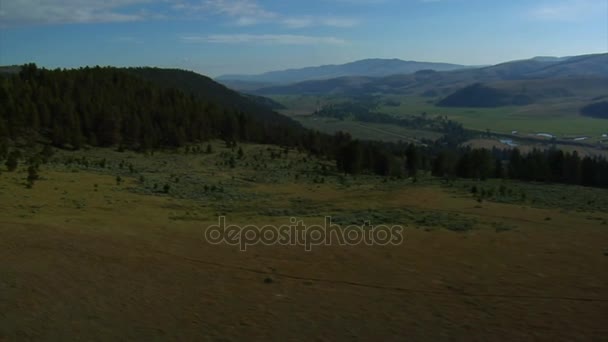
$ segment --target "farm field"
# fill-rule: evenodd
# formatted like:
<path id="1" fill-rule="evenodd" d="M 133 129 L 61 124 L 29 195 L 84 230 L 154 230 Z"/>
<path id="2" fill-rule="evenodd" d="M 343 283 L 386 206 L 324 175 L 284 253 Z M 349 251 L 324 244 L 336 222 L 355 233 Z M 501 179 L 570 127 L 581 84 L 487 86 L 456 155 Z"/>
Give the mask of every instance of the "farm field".
<path id="1" fill-rule="evenodd" d="M 416 183 L 409 179 L 389 179 L 368 175 L 342 177 L 331 162 L 274 146 L 245 144 L 233 148 L 215 141 L 207 154 L 207 144 L 151 154 L 95 149 L 74 152 L 58 151 L 40 170 L 40 178 L 30 190 L 25 186 L 26 168 L 0 172 L 0 340 L 100 340 L 133 339 L 141 340 L 278 339 L 288 334 L 305 340 L 323 336 L 327 341 L 360 339 L 415 340 L 491 340 L 499 336 L 504 340 L 602 340 L 608 332 L 604 323 L 608 307 L 608 191 L 582 187 L 502 181 L 455 180 L 449 183 L 423 176 Z M 301 246 L 255 245 L 242 252 L 235 246 L 210 244 L 204 240 L 204 231 L 222 215 L 232 224 L 286 224 L 294 216 L 309 224 L 322 224 L 326 215 L 343 227 L 369 220 L 373 223 L 405 226 L 402 244 L 391 246 L 316 246 L 308 253 Z"/>

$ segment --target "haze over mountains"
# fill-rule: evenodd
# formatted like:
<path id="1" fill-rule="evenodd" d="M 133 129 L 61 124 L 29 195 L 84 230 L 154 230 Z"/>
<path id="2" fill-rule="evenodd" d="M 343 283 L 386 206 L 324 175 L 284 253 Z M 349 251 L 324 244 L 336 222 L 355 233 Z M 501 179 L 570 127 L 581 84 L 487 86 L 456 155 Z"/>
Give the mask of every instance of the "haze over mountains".
<path id="1" fill-rule="evenodd" d="M 329 79 L 347 76 L 357 76 L 380 77 L 397 74 L 408 74 L 423 70 L 431 69 L 438 71 L 448 71 L 468 68 L 472 67 L 456 64 L 408 61 L 398 59 L 367 59 L 339 65 L 328 65 L 278 71 L 273 71 L 256 75 L 225 75 L 217 77 L 217 80 L 228 85 L 233 81 L 246 82 L 269 83 L 283 84 L 299 82 L 311 80 Z"/>
<path id="2" fill-rule="evenodd" d="M 563 58 L 551 58 L 545 57 L 509 62 L 487 67 L 461 69 L 448 71 L 422 70 L 407 74 L 395 72 L 391 75 L 382 77 L 373 77 L 362 75 L 347 76 L 329 79 L 300 82 L 288 85 L 280 85 L 256 89 L 251 92 L 261 95 L 279 94 L 340 94 L 349 95 L 383 93 L 408 94 L 417 94 L 425 96 L 446 95 L 455 90 L 471 84 L 480 82 L 487 83 L 499 82 L 516 84 L 528 83 L 546 88 L 551 87 L 551 83 L 542 80 L 559 80 L 560 87 L 564 88 L 561 94 L 573 91 L 587 80 L 595 85 L 600 84 L 599 90 L 608 89 L 608 54 L 594 54 Z"/>

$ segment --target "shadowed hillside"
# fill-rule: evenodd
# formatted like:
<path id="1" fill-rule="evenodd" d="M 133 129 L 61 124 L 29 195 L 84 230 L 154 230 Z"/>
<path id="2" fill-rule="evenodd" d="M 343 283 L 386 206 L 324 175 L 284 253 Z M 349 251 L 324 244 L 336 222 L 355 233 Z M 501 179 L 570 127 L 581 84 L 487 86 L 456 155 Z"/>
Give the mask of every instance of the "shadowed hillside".
<path id="1" fill-rule="evenodd" d="M 582 108 L 581 113 L 584 115 L 592 117 L 604 119 L 608 119 L 608 101 L 601 101 L 603 102 L 594 103 L 586 106 Z"/>
<path id="2" fill-rule="evenodd" d="M 52 70 L 38 69 L 34 63 L 23 67 L 20 72 L 0 79 L 0 137 L 18 138 L 39 136 L 44 139 L 49 139 L 54 145 L 77 148 L 84 145 L 103 146 L 119 145 L 144 149 L 163 146 L 180 146 L 187 142 L 219 138 L 227 140 L 255 141 L 282 144 L 290 142 L 295 143 L 303 130 L 298 123 L 245 98 L 203 76 L 184 71 L 155 69 L 86 68 L 70 70 Z"/>
<path id="3" fill-rule="evenodd" d="M 438 102 L 436 105 L 446 107 L 495 107 L 511 105 L 525 105 L 533 103 L 533 99 L 526 95 L 520 94 L 512 95 L 506 92 L 477 83 L 459 90 Z"/>

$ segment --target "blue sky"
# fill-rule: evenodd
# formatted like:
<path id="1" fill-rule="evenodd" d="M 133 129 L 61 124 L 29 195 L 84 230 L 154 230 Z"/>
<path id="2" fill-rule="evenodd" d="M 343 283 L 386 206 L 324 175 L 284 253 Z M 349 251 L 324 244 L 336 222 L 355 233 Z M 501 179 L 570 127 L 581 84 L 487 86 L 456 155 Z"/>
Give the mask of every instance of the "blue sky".
<path id="1" fill-rule="evenodd" d="M 469 64 L 489 64 L 541 55 L 564 56 L 608 51 L 608 0 L 297 0 L 27 0 L 0 0 L 0 65 L 32 62 L 48 67 L 75 67 L 89 65 L 152 66 L 185 68 L 213 76 L 228 73 L 255 73 L 273 70 L 314 65 L 343 63 L 365 58 L 384 58 Z"/>

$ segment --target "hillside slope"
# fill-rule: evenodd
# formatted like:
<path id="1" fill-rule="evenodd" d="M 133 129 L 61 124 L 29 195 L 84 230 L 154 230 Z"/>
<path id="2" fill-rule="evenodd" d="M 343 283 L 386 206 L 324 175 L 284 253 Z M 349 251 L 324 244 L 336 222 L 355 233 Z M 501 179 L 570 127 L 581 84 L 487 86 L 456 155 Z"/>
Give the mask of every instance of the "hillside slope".
<path id="1" fill-rule="evenodd" d="M 249 113 L 258 117 L 293 125 L 296 123 L 284 116 L 273 112 L 273 106 L 279 105 L 268 99 L 244 95 L 232 90 L 208 77 L 191 71 L 176 69 L 146 68 L 129 68 L 128 71 L 161 87 L 178 89 L 188 94 L 192 94 L 201 100 L 206 101 L 212 101 L 217 104 L 230 109 Z"/>
<path id="2" fill-rule="evenodd" d="M 533 99 L 529 96 L 521 93 L 513 94 L 477 83 L 459 90 L 443 99 L 437 103 L 438 106 L 449 107 L 495 107 L 511 105 L 526 105 L 532 103 Z"/>
<path id="3" fill-rule="evenodd" d="M 397 59 L 367 59 L 339 65 L 327 65 L 315 67 L 310 67 L 269 72 L 257 75 L 223 75 L 216 79 L 221 82 L 226 81 L 257 82 L 276 83 L 281 84 L 342 77 L 359 76 L 379 77 L 397 74 L 410 74 L 422 70 L 430 69 L 438 71 L 445 71 L 462 69 L 467 67 L 463 65 L 444 63 L 433 63 L 427 62 L 405 61 Z"/>
<path id="4" fill-rule="evenodd" d="M 547 80 L 583 78 L 608 80 L 608 54 L 598 54 L 573 57 L 566 59 L 535 59 L 509 62 L 482 68 L 440 72 L 423 70 L 407 75 L 394 75 L 383 77 L 344 77 L 325 80 L 309 81 L 282 86 L 264 87 L 253 92 L 262 95 L 275 94 L 328 94 L 359 95 L 363 93 L 382 93 L 419 95 L 430 90 L 437 91 L 446 95 L 468 85 L 481 82 L 485 83 L 505 81 Z"/>
<path id="5" fill-rule="evenodd" d="M 124 69 L 108 67 L 85 68 L 69 70 L 52 70 L 38 69 L 34 63 L 23 67 L 18 74 L 11 74 L 0 78 L 0 138 L 18 139 L 36 137 L 51 141 L 54 145 L 77 148 L 83 145 L 104 146 L 118 145 L 144 149 L 166 146 L 179 146 L 189 142 L 216 138 L 282 144 L 294 144 L 304 131 L 298 123 L 234 92 L 201 75 L 185 71 L 144 68 L 140 69 Z"/>

